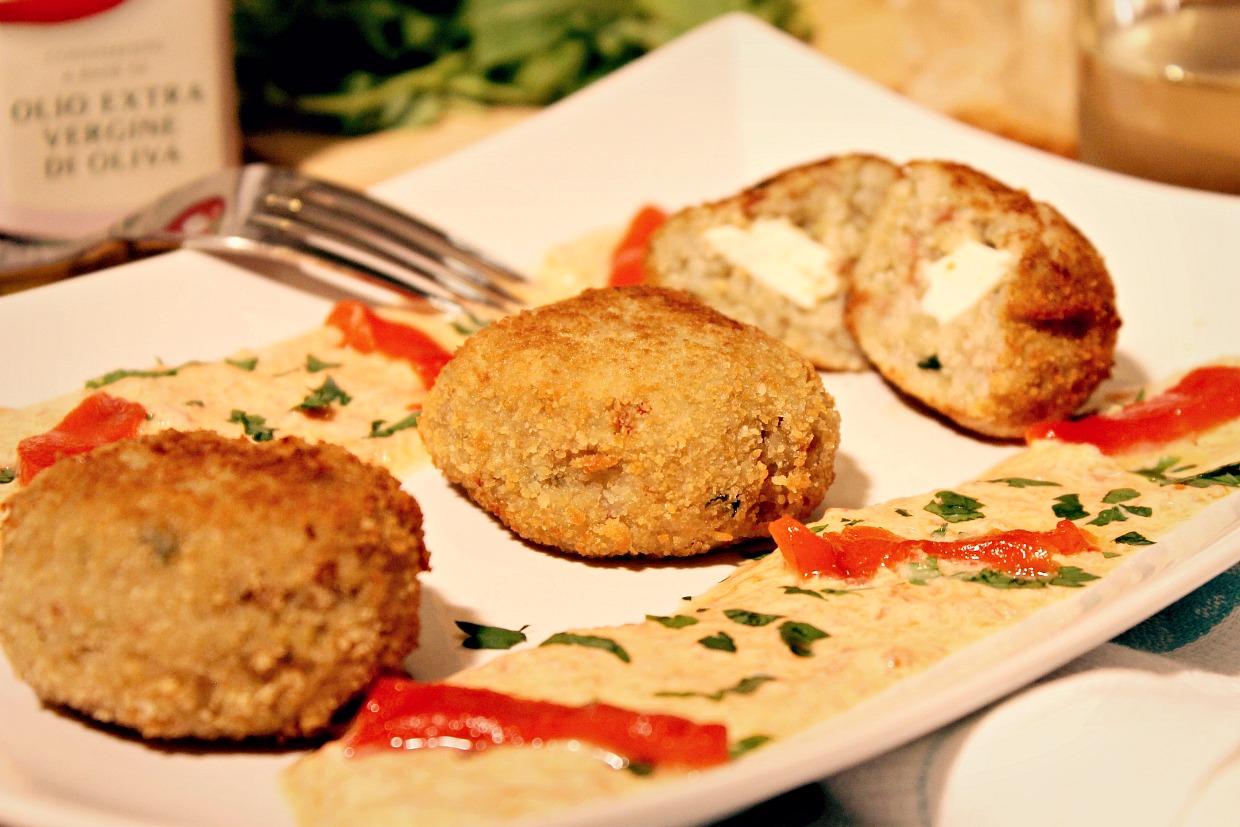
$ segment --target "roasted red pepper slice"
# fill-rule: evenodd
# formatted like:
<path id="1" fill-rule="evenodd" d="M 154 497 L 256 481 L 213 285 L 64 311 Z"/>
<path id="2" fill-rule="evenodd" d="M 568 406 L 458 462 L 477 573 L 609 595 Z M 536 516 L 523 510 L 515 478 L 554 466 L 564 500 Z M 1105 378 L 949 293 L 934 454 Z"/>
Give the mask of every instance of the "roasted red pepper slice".
<path id="1" fill-rule="evenodd" d="M 609 286 L 627 286 L 645 283 L 646 278 L 644 263 L 651 236 L 665 223 L 667 216 L 659 207 L 647 205 L 641 208 L 631 221 L 625 235 L 613 252 Z"/>
<path id="2" fill-rule="evenodd" d="M 147 415 L 145 408 L 140 404 L 99 392 L 87 397 L 48 432 L 22 439 L 17 446 L 20 484 L 28 484 L 38 473 L 64 457 L 84 453 L 106 444 L 135 436 Z"/>
<path id="3" fill-rule="evenodd" d="M 805 577 L 822 575 L 846 579 L 870 579 L 881 565 L 890 567 L 918 553 L 943 559 L 980 562 L 1017 577 L 1041 577 L 1053 575 L 1059 570 L 1051 554 L 1073 554 L 1097 548 L 1091 537 L 1068 520 L 1061 520 L 1052 531 L 1013 530 L 953 541 L 907 540 L 881 528 L 850 526 L 840 532 L 817 535 L 794 518 L 782 517 L 770 523 L 769 530 L 790 567 Z"/>
<path id="4" fill-rule="evenodd" d="M 428 335 L 414 328 L 384 319 L 363 303 L 349 300 L 338 302 L 326 320 L 328 324 L 337 328 L 345 335 L 342 344 L 364 353 L 378 351 L 392 357 L 408 361 L 428 389 L 432 386 L 440 371 L 453 356 Z"/>
<path id="5" fill-rule="evenodd" d="M 1026 440 L 1053 439 L 1069 442 L 1094 444 L 1105 454 L 1116 454 L 1147 444 L 1163 443 L 1204 430 L 1240 416 L 1240 368 L 1214 365 L 1196 369 L 1188 373 L 1173 387 L 1155 397 L 1128 405 L 1116 413 L 1091 416 L 1079 420 L 1039 423 L 1026 431 Z"/>
<path id="6" fill-rule="evenodd" d="M 409 749 L 444 746 L 475 751 L 501 745 L 536 745 L 546 741 L 572 739 L 588 742 L 636 762 L 658 765 L 664 764 L 695 768 L 718 764 L 728 761 L 727 730 L 722 724 L 700 724 L 672 715 L 642 713 L 600 703 L 577 707 L 519 698 L 493 691 L 440 684 L 427 684 L 400 677 L 382 677 L 371 687 L 366 702 L 343 740 L 348 756 L 365 749 Z"/>

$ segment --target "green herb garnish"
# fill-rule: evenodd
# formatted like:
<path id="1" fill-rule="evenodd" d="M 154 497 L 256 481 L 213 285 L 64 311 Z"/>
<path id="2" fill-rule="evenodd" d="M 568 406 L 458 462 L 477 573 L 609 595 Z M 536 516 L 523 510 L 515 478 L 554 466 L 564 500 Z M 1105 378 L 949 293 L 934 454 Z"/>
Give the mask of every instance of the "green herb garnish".
<path id="1" fill-rule="evenodd" d="M 1062 519 L 1075 520 L 1090 516 L 1090 513 L 1083 508 L 1077 494 L 1067 494 L 1055 498 L 1055 505 L 1051 506 L 1054 515 Z"/>
<path id="2" fill-rule="evenodd" d="M 662 616 L 647 614 L 645 619 L 657 622 L 668 628 L 676 629 L 697 624 L 699 620 L 693 617 L 679 614 L 672 616 Z"/>
<path id="3" fill-rule="evenodd" d="M 727 609 L 723 612 L 727 618 L 739 624 L 751 626 L 764 626 L 782 617 L 781 615 L 764 614 L 742 609 Z"/>
<path id="4" fill-rule="evenodd" d="M 1135 531 L 1131 531 L 1114 538 L 1113 542 L 1121 544 L 1138 546 L 1151 545 L 1155 542 L 1150 540 L 1141 534 Z"/>
<path id="5" fill-rule="evenodd" d="M 273 439 L 274 429 L 266 426 L 266 418 L 258 415 L 251 415 L 239 409 L 232 409 L 228 422 L 242 424 L 245 434 L 257 442 L 269 441 Z"/>
<path id="6" fill-rule="evenodd" d="M 637 776 L 650 776 L 654 771 L 654 765 L 648 762 L 630 761 L 623 768 Z"/>
<path id="7" fill-rule="evenodd" d="M 729 757 L 733 760 L 752 750 L 762 746 L 771 741 L 771 737 L 766 735 L 756 734 L 737 741 L 729 747 Z"/>
<path id="8" fill-rule="evenodd" d="M 141 370 L 118 369 L 111 371 L 99 377 L 86 381 L 85 387 L 91 389 L 101 388 L 126 378 L 158 378 L 175 376 L 184 365 L 176 367 L 159 369 Z"/>
<path id="9" fill-rule="evenodd" d="M 347 406 L 353 398 L 337 385 L 329 374 L 321 386 L 306 396 L 297 408 L 304 411 L 317 411 L 327 409 L 334 401 L 343 406 Z"/>
<path id="10" fill-rule="evenodd" d="M 729 694 L 749 695 L 753 693 L 762 685 L 767 682 L 777 680 L 774 676 L 763 674 L 754 674 L 743 678 L 734 685 L 711 693 L 705 693 L 689 691 L 678 692 L 674 691 L 663 691 L 654 693 L 656 697 L 699 697 L 714 701 L 719 701 Z"/>
<path id="11" fill-rule="evenodd" d="M 253 357 L 242 359 L 225 359 L 226 363 L 244 371 L 250 372 L 254 371 L 258 363 L 258 357 Z"/>
<path id="12" fill-rule="evenodd" d="M 523 626 L 520 630 L 514 630 L 457 620 L 455 624 L 466 636 L 461 645 L 465 648 L 472 649 L 496 649 L 505 650 L 527 640 L 523 630 L 528 627 Z"/>
<path id="13" fill-rule="evenodd" d="M 896 508 L 895 511 L 897 514 L 903 517 L 910 517 L 913 515 L 909 511 L 903 508 Z"/>
<path id="14" fill-rule="evenodd" d="M 627 664 L 631 659 L 629 655 L 615 640 L 599 636 L 581 635 L 561 632 L 553 635 L 543 642 L 540 646 L 557 645 L 573 645 L 600 649 L 611 653 Z"/>
<path id="15" fill-rule="evenodd" d="M 1003 483 L 1015 488 L 1038 487 L 1060 487 L 1060 484 L 1054 482 L 1017 477 L 992 479 L 987 482 L 996 483 Z"/>
<path id="16" fill-rule="evenodd" d="M 933 354 L 917 362 L 917 367 L 924 370 L 932 370 L 936 371 L 941 370 L 942 365 L 937 354 Z"/>
<path id="17" fill-rule="evenodd" d="M 908 582 L 914 585 L 925 586 L 928 580 L 937 578 L 941 576 L 937 556 L 928 556 L 922 560 L 910 560 L 905 563 L 905 569 L 908 576 Z"/>
<path id="18" fill-rule="evenodd" d="M 192 399 L 184 402 L 185 406 L 205 407 L 205 402 L 200 399 Z"/>
<path id="19" fill-rule="evenodd" d="M 1056 574 L 1048 580 L 1050 585 L 1071 588 L 1080 588 L 1086 582 L 1099 579 L 1098 576 L 1074 566 L 1061 566 Z"/>
<path id="20" fill-rule="evenodd" d="M 1121 504 L 1119 507 L 1125 511 L 1136 516 L 1147 517 L 1152 516 L 1152 508 L 1146 506 Z"/>
<path id="21" fill-rule="evenodd" d="M 321 360 L 312 354 L 306 354 L 305 371 L 313 373 L 332 368 L 339 367 L 341 363 L 331 363 Z"/>
<path id="22" fill-rule="evenodd" d="M 701 638 L 697 642 L 708 649 L 730 652 L 736 652 L 737 650 L 734 640 L 725 632 L 718 632 L 718 633 Z"/>
<path id="23" fill-rule="evenodd" d="M 12 482 L 16 479 L 16 473 L 14 468 L 10 467 L 0 467 L 0 484 L 8 484 Z"/>
<path id="24" fill-rule="evenodd" d="M 785 621 L 780 627 L 780 637 L 794 655 L 801 657 L 807 657 L 812 656 L 812 644 L 818 640 L 830 637 L 828 633 L 808 623 L 792 621 Z"/>
<path id="25" fill-rule="evenodd" d="M 1128 488 L 1121 488 L 1111 490 L 1103 497 L 1102 502 L 1108 504 L 1114 504 L 1124 502 L 1139 497 L 1141 493 L 1134 489 Z"/>
<path id="26" fill-rule="evenodd" d="M 976 572 L 959 574 L 954 578 L 966 582 L 974 582 L 995 588 L 1003 589 L 1026 588 L 1045 588 L 1048 582 L 1038 579 L 1016 577 L 992 568 L 985 568 Z"/>
<path id="27" fill-rule="evenodd" d="M 1127 519 L 1118 507 L 1112 507 L 1101 510 L 1093 520 L 1089 521 L 1088 525 L 1105 526 L 1112 522 L 1125 521 Z"/>
<path id="28" fill-rule="evenodd" d="M 411 428 L 417 427 L 422 412 L 418 411 L 411 414 L 389 426 L 384 425 L 385 420 L 375 420 L 371 422 L 371 428 L 367 438 L 385 438 L 390 437 L 399 431 Z"/>
<path id="29" fill-rule="evenodd" d="M 1116 552 L 1110 551 L 1102 551 L 1101 553 L 1103 557 L 1109 559 L 1122 556 L 1121 554 Z"/>
<path id="30" fill-rule="evenodd" d="M 785 595 L 794 595 L 792 594 L 810 596 L 822 600 L 826 599 L 821 593 L 795 586 L 782 586 Z"/>
<path id="31" fill-rule="evenodd" d="M 945 522 L 932 532 L 932 536 L 945 536 L 948 526 L 949 525 Z"/>
<path id="32" fill-rule="evenodd" d="M 924 506 L 924 510 L 940 517 L 949 523 L 969 521 L 983 518 L 984 514 L 980 510 L 984 505 L 977 500 L 949 490 L 944 490 L 936 493 L 934 500 Z"/>

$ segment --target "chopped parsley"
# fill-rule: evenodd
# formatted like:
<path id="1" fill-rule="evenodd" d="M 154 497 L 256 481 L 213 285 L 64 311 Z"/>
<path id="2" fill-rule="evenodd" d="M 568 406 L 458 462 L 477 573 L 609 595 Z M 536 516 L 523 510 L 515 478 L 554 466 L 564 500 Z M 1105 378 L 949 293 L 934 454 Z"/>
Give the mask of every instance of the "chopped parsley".
<path id="1" fill-rule="evenodd" d="M 242 359 L 225 359 L 226 363 L 241 370 L 249 372 L 254 371 L 258 363 L 258 357 L 253 357 Z"/>
<path id="2" fill-rule="evenodd" d="M 654 771 L 654 765 L 648 762 L 632 761 L 628 761 L 625 766 L 624 769 L 639 777 L 650 776 Z"/>
<path id="3" fill-rule="evenodd" d="M 864 522 L 864 520 L 860 518 L 843 518 L 842 523 L 845 527 L 849 527 L 854 526 L 860 524 Z"/>
<path id="4" fill-rule="evenodd" d="M 1125 521 L 1127 519 L 1119 508 L 1114 506 L 1100 511 L 1095 518 L 1087 523 L 1088 525 L 1105 526 L 1113 522 Z"/>
<path id="5" fill-rule="evenodd" d="M 908 576 L 908 582 L 914 585 L 925 586 L 928 580 L 937 578 L 941 576 L 937 556 L 928 556 L 922 560 L 914 560 L 905 562 L 905 570 Z"/>
<path id="6" fill-rule="evenodd" d="M 1121 544 L 1138 546 L 1151 545 L 1155 542 L 1148 539 L 1138 532 L 1131 531 L 1114 538 L 1113 542 Z"/>
<path id="7" fill-rule="evenodd" d="M 1090 516 L 1090 513 L 1085 510 L 1081 504 L 1077 494 L 1067 494 L 1055 498 L 1055 505 L 1051 506 L 1054 515 L 1062 519 L 1075 520 Z"/>
<path id="8" fill-rule="evenodd" d="M 1168 476 L 1167 472 L 1170 468 L 1173 474 L 1196 466 L 1187 465 L 1174 468 L 1179 461 L 1178 457 L 1167 456 L 1160 459 L 1156 465 L 1150 468 L 1137 469 L 1133 472 L 1161 485 L 1178 484 L 1201 488 L 1213 485 L 1221 485 L 1229 487 L 1240 487 L 1240 463 L 1231 463 L 1194 475 L 1179 477 Z"/>
<path id="9" fill-rule="evenodd" d="M 1038 487 L 1060 487 L 1059 483 L 1048 481 L 1017 477 L 1009 477 L 990 480 L 987 482 L 996 483 L 1003 483 L 1015 488 Z"/>
<path id="10" fill-rule="evenodd" d="M 417 411 L 391 425 L 385 425 L 386 420 L 375 420 L 371 422 L 371 428 L 367 438 L 387 438 L 402 430 L 417 427 L 421 412 Z"/>
<path id="11" fill-rule="evenodd" d="M 200 399 L 191 399 L 184 402 L 185 406 L 205 407 L 205 402 Z"/>
<path id="12" fill-rule="evenodd" d="M 947 522 L 943 522 L 932 534 L 934 536 L 945 536 L 948 526 Z"/>
<path id="13" fill-rule="evenodd" d="M 242 424 L 246 436 L 251 437 L 256 443 L 273 440 L 274 429 L 266 426 L 266 419 L 262 416 L 248 414 L 240 409 L 232 409 L 228 422 Z"/>
<path id="14" fill-rule="evenodd" d="M 1101 553 L 1103 557 L 1109 559 L 1122 556 L 1120 553 L 1111 551 L 1102 551 Z"/>
<path id="15" fill-rule="evenodd" d="M 343 406 L 347 406 L 353 398 L 337 385 L 333 378 L 329 375 L 321 386 L 306 396 L 297 408 L 304 411 L 320 411 L 328 408 L 334 401 Z"/>
<path id="16" fill-rule="evenodd" d="M 984 505 L 976 499 L 948 490 L 936 492 L 934 500 L 924 506 L 924 510 L 940 517 L 950 523 L 969 521 L 984 518 L 981 509 Z"/>
<path id="17" fill-rule="evenodd" d="M 457 319 L 452 321 L 451 325 L 456 332 L 463 336 L 470 336 L 478 332 L 487 326 L 490 322 L 479 319 L 472 314 L 468 314 L 468 322 Z"/>
<path id="18" fill-rule="evenodd" d="M 455 624 L 466 636 L 461 645 L 465 648 L 472 649 L 508 649 L 519 643 L 528 640 L 523 630 L 528 627 L 523 627 L 519 630 L 514 630 L 457 620 Z"/>
<path id="19" fill-rule="evenodd" d="M 730 652 L 736 652 L 737 650 L 735 643 L 732 637 L 725 632 L 720 632 L 701 638 L 696 642 L 708 649 Z"/>
<path id="20" fill-rule="evenodd" d="M 1120 506 L 1120 508 L 1129 513 L 1137 516 L 1146 517 L 1152 516 L 1152 509 L 1149 507 L 1136 505 L 1130 506 L 1125 504 Z"/>
<path id="21" fill-rule="evenodd" d="M 942 366 L 941 362 L 937 354 L 933 354 L 917 362 L 917 367 L 924 370 L 932 370 L 936 371 L 941 370 Z"/>
<path id="22" fill-rule="evenodd" d="M 770 681 L 776 680 L 774 676 L 763 674 L 755 674 L 744 677 L 733 686 L 718 690 L 712 693 L 707 693 L 688 691 L 679 692 L 671 691 L 663 691 L 654 693 L 656 697 L 699 697 L 714 701 L 719 701 L 729 694 L 749 695 L 753 693 L 763 684 Z"/>
<path id="23" fill-rule="evenodd" d="M 305 371 L 313 373 L 332 368 L 339 367 L 341 363 L 331 363 L 321 360 L 312 354 L 306 354 Z"/>
<path id="24" fill-rule="evenodd" d="M 756 734 L 747 737 L 736 742 L 729 747 L 729 757 L 733 760 L 752 750 L 762 746 L 771 741 L 771 737 L 763 734 Z"/>
<path id="25" fill-rule="evenodd" d="M 1074 566 L 1061 566 L 1057 573 L 1049 578 L 1027 578 L 1014 576 L 991 568 L 986 568 L 974 573 L 956 575 L 955 578 L 966 582 L 974 582 L 1000 589 L 1044 588 L 1048 586 L 1056 586 L 1068 588 L 1080 588 L 1084 582 L 1095 580 L 1099 577 Z"/>
<path id="26" fill-rule="evenodd" d="M 0 484 L 8 484 L 14 481 L 16 477 L 15 469 L 11 467 L 0 467 Z"/>
<path id="27" fill-rule="evenodd" d="M 1098 576 L 1074 566 L 1061 566 L 1056 574 L 1048 581 L 1050 585 L 1071 588 L 1080 588 L 1084 582 L 1100 579 Z"/>
<path id="28" fill-rule="evenodd" d="M 657 622 L 665 627 L 675 629 L 681 628 L 699 623 L 698 619 L 693 617 L 679 614 L 672 616 L 662 616 L 647 614 L 645 619 Z"/>
<path id="29" fill-rule="evenodd" d="M 910 517 L 913 515 L 909 511 L 903 508 L 896 508 L 895 511 L 897 514 L 903 517 Z"/>
<path id="30" fill-rule="evenodd" d="M 784 621 L 779 630 L 781 639 L 789 648 L 792 653 L 799 657 L 812 657 L 812 646 L 814 642 L 830 637 L 828 633 L 808 623 L 792 621 Z"/>
<path id="31" fill-rule="evenodd" d="M 723 612 L 727 618 L 739 624 L 751 626 L 764 626 L 782 617 L 781 615 L 764 614 L 742 609 L 728 609 Z"/>
<path id="32" fill-rule="evenodd" d="M 1136 498 L 1140 496 L 1140 492 L 1130 488 L 1121 488 L 1111 490 L 1103 497 L 1102 502 L 1108 504 L 1114 504 L 1128 501 Z"/>
<path id="33" fill-rule="evenodd" d="M 557 645 L 573 645 L 599 649 L 609 652 L 627 664 L 631 659 L 629 654 L 616 642 L 612 639 L 598 636 L 573 634 L 561 632 L 553 635 L 543 642 L 540 646 Z"/>
<path id="34" fill-rule="evenodd" d="M 782 586 L 785 595 L 803 595 L 813 597 L 822 600 L 826 599 L 823 594 L 810 590 L 795 586 Z"/>
<path id="35" fill-rule="evenodd" d="M 111 384 L 126 378 L 158 378 L 175 376 L 184 365 L 178 367 L 144 370 L 117 369 L 109 372 L 99 377 L 86 381 L 85 387 L 89 389 L 97 389 Z"/>

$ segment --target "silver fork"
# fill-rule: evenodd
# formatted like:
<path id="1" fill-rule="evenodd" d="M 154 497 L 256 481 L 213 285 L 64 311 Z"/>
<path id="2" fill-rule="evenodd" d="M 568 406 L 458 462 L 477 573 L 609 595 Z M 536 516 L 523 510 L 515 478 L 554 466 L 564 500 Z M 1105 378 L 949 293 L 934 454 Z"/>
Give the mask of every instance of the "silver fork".
<path id="1" fill-rule="evenodd" d="M 361 277 L 426 301 L 444 312 L 476 314 L 476 310 L 510 312 L 525 304 L 509 288 L 527 279 L 474 247 L 420 219 L 387 206 L 363 194 L 288 170 L 259 163 L 221 171 L 171 192 L 97 235 L 69 240 L 0 240 L 0 291 L 22 282 L 43 282 L 91 271 L 105 265 L 181 246 L 232 257 L 255 257 L 282 262 L 308 273 L 332 272 Z"/>

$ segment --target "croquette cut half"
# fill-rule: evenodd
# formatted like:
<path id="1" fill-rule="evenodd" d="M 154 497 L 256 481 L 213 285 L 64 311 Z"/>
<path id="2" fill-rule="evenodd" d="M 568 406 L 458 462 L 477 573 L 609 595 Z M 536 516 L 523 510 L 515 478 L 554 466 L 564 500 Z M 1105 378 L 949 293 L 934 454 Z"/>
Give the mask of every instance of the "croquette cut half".
<path id="1" fill-rule="evenodd" d="M 724 200 L 685 209 L 673 215 L 653 239 L 645 265 L 650 283 L 686 290 L 724 314 L 758 327 L 793 348 L 823 370 L 863 370 L 868 362 L 844 324 L 843 315 L 850 274 L 865 245 L 869 224 L 899 172 L 895 165 L 877 156 L 849 154 L 790 169 Z"/>
<path id="2" fill-rule="evenodd" d="M 260 445 L 207 432 L 161 432 L 58 461 L 10 500 L 0 564 L 0 640 L 15 671 L 47 703 L 70 707 L 103 722 L 119 724 L 152 738 L 240 739 L 253 736 L 295 737 L 311 734 L 327 726 L 333 713 L 384 669 L 395 669 L 417 642 L 418 573 L 427 567 L 418 506 L 387 471 L 361 462 L 342 448 L 288 438 Z"/>
<path id="3" fill-rule="evenodd" d="M 419 428 L 434 463 L 484 508 L 527 540 L 590 557 L 625 555 L 686 556 L 764 533 L 766 523 L 782 514 L 808 516 L 821 501 L 833 477 L 833 459 L 838 440 L 838 415 L 812 365 L 760 330 L 723 316 L 681 291 L 641 286 L 598 290 L 501 320 L 471 337 L 442 372 L 426 401 Z"/>
<path id="4" fill-rule="evenodd" d="M 1087 239 L 1053 208 L 966 166 L 941 161 L 919 161 L 906 164 L 874 219 L 866 249 L 854 270 L 845 319 L 864 353 L 889 382 L 968 429 L 996 437 L 1020 436 L 1031 423 L 1069 416 L 1110 372 L 1119 323 L 1113 286 L 1101 257 Z"/>

